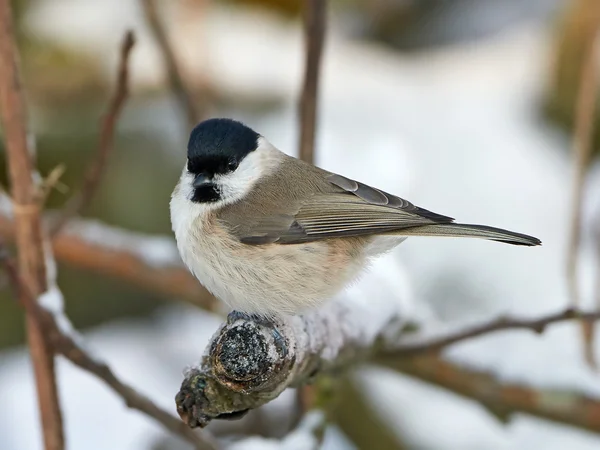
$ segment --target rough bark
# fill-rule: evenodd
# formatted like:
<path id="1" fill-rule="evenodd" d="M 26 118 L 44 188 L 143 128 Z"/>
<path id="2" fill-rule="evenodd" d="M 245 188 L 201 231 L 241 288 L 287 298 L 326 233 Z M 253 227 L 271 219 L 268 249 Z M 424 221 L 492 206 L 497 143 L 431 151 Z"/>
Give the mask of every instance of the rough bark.
<path id="1" fill-rule="evenodd" d="M 274 322 L 272 326 L 245 319 L 230 320 L 221 326 L 208 346 L 199 366 L 189 369 L 176 397 L 178 411 L 183 420 L 191 427 L 205 427 L 213 418 L 238 418 L 250 409 L 256 408 L 274 399 L 286 388 L 300 386 L 311 382 L 318 373 L 336 371 L 365 359 L 389 336 L 397 336 L 402 330 L 404 324 L 400 316 L 400 309 L 387 299 L 373 298 L 365 305 L 346 299 L 333 301 L 320 310 L 304 316 L 290 317 Z"/>

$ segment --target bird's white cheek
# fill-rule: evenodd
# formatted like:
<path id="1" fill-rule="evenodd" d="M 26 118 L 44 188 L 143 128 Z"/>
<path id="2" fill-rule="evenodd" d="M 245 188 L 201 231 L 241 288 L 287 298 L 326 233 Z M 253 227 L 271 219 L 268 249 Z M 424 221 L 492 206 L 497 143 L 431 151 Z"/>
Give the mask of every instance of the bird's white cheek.
<path id="1" fill-rule="evenodd" d="M 228 174 L 215 177 L 215 181 L 219 187 L 222 199 L 226 202 L 233 202 L 243 198 L 250 192 L 254 184 L 264 173 L 253 157 L 254 155 L 248 155 L 234 172 Z"/>
<path id="2" fill-rule="evenodd" d="M 170 212 L 172 228 L 179 246 L 183 245 L 183 241 L 187 238 L 189 231 L 194 225 L 198 218 L 204 216 L 209 210 L 209 204 L 196 203 L 191 201 L 192 194 L 193 189 L 191 185 L 192 177 L 185 169 L 181 177 L 172 194 L 170 204 Z"/>
<path id="3" fill-rule="evenodd" d="M 275 171 L 278 166 L 281 162 L 282 154 L 263 138 L 260 138 L 258 148 L 246 156 L 235 171 L 229 174 L 216 176 L 215 180 L 220 189 L 223 202 L 227 203 L 231 203 L 243 199 L 250 192 L 257 181 Z"/>

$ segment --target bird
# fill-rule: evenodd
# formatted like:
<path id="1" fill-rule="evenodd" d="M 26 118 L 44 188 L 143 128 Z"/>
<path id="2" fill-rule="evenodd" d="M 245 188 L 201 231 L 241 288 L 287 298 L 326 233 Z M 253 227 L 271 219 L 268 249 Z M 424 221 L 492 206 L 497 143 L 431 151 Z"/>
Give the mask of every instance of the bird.
<path id="1" fill-rule="evenodd" d="M 212 118 L 201 122 L 191 131 L 187 147 L 187 161 L 170 199 L 170 218 L 178 250 L 185 265 L 203 286 L 232 309 L 231 313 L 267 321 L 300 314 L 318 308 L 360 277 L 373 259 L 390 251 L 410 236 L 434 236 L 479 238 L 521 246 L 537 246 L 542 242 L 534 237 L 490 226 L 456 223 L 453 218 L 429 211 L 399 197 L 292 157 L 279 150 L 264 137 L 241 122 L 227 118 Z"/>

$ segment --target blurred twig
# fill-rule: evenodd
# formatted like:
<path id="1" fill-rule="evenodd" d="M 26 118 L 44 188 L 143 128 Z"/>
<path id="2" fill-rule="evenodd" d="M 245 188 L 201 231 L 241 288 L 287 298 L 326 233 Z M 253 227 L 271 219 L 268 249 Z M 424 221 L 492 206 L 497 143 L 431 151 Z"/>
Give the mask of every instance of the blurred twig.
<path id="1" fill-rule="evenodd" d="M 188 124 L 190 128 L 196 125 L 201 118 L 201 114 L 194 102 L 190 91 L 185 82 L 173 48 L 170 43 L 163 23 L 158 14 L 154 0 L 141 0 L 141 2 L 145 16 L 151 31 L 161 51 L 166 67 L 168 80 L 172 90 L 176 97 L 181 109 L 185 113 Z"/>
<path id="2" fill-rule="evenodd" d="M 51 228 L 50 235 L 54 236 L 59 233 L 66 223 L 71 219 L 81 213 L 84 208 L 88 206 L 97 190 L 107 165 L 108 158 L 114 147 L 114 132 L 122 109 L 128 95 L 128 81 L 129 77 L 128 66 L 129 55 L 135 43 L 133 31 L 127 31 L 122 41 L 120 59 L 115 93 L 109 104 L 107 112 L 102 123 L 100 137 L 95 159 L 91 163 L 84 179 L 83 185 L 79 193 L 74 195 L 65 206 L 62 214 Z"/>
<path id="3" fill-rule="evenodd" d="M 170 431 L 193 444 L 198 449 L 213 449 L 218 448 L 212 441 L 209 435 L 194 433 L 178 419 L 156 405 L 148 398 L 138 392 L 132 387 L 125 384 L 118 379 L 107 364 L 93 357 L 71 336 L 62 331 L 53 314 L 39 305 L 25 283 L 21 278 L 4 244 L 0 240 L 0 263 L 7 274 L 12 286 L 17 293 L 24 308 L 30 316 L 34 316 L 43 327 L 45 332 L 51 341 L 55 352 L 61 354 L 79 367 L 93 374 L 102 380 L 120 396 L 124 399 L 128 407 L 138 410 L 155 419 Z"/>
<path id="4" fill-rule="evenodd" d="M 186 300 L 190 303 L 210 310 L 214 308 L 214 299 L 183 266 L 177 251 L 174 239 L 160 236 L 146 236 L 111 227 L 97 222 L 75 218 L 69 222 L 62 233 L 51 242 L 57 259 L 62 262 L 125 280 L 151 292 L 174 298 Z M 14 222 L 0 211 L 0 235 L 9 241 L 15 238 Z M 149 249 L 160 247 L 162 255 L 173 255 L 158 261 L 149 257 L 145 254 Z"/>
<path id="5" fill-rule="evenodd" d="M 379 450 L 401 450 L 409 448 L 390 428 L 382 416 L 383 412 L 369 401 L 368 394 L 354 377 L 345 376 L 340 378 L 336 383 L 337 394 L 335 400 L 335 407 L 332 414 L 333 420 L 341 430 L 355 445 L 359 449 L 373 448 Z"/>
<path id="6" fill-rule="evenodd" d="M 304 161 L 313 164 L 315 152 L 316 129 L 318 94 L 321 59 L 325 35 L 327 4 L 327 0 L 306 0 L 304 4 L 303 13 L 305 48 L 305 69 L 303 83 L 299 103 L 299 158 Z M 296 392 L 296 401 L 297 409 L 296 416 L 292 422 L 293 427 L 297 426 L 302 416 L 311 406 L 313 394 L 311 386 L 300 386 Z"/>
<path id="7" fill-rule="evenodd" d="M 486 407 L 493 414 L 505 422 L 513 413 L 525 413 L 545 419 L 573 426 L 595 432 L 600 432 L 600 400 L 575 392 L 551 390 L 507 383 L 498 379 L 492 374 L 463 367 L 447 361 L 436 355 L 428 355 L 411 358 L 387 358 L 375 361 L 380 364 L 472 399 Z"/>
<path id="8" fill-rule="evenodd" d="M 32 295 L 32 301 L 46 290 L 46 270 L 43 252 L 40 213 L 40 195 L 32 174 L 35 169 L 34 156 L 30 151 L 27 138 L 26 111 L 21 88 L 21 82 L 18 65 L 19 58 L 13 28 L 10 0 L 0 0 L 0 111 L 4 128 L 4 134 L 16 227 L 16 240 L 18 251 L 18 265 L 19 273 Z M 60 450 L 64 448 L 62 417 L 56 383 L 53 352 L 45 337 L 41 324 L 29 310 L 27 316 L 27 334 L 36 383 L 45 450 Z"/>
<path id="9" fill-rule="evenodd" d="M 539 334 L 543 333 L 547 326 L 555 323 L 567 321 L 575 319 L 580 320 L 585 323 L 592 323 L 600 320 L 600 311 L 588 312 L 583 312 L 570 308 L 560 312 L 533 319 L 524 319 L 503 317 L 491 320 L 482 324 L 463 329 L 440 337 L 419 338 L 418 336 L 413 338 L 406 338 L 403 343 L 388 352 L 390 356 L 403 357 L 428 352 L 436 352 L 446 347 L 462 341 L 500 331 L 519 329 L 534 331 Z"/>
<path id="10" fill-rule="evenodd" d="M 305 60 L 305 70 L 299 106 L 299 124 L 300 129 L 299 144 L 299 158 L 313 164 L 316 130 L 318 91 L 321 58 L 325 34 L 327 4 L 326 0 L 306 0 L 304 11 L 304 22 L 306 55 Z"/>
<path id="11" fill-rule="evenodd" d="M 571 217 L 571 227 L 568 247 L 567 266 L 566 270 L 571 306 L 575 307 L 579 306 L 580 298 L 577 273 L 581 230 L 582 200 L 586 169 L 591 154 L 594 117 L 599 90 L 598 55 L 600 48 L 600 36 L 597 31 L 585 49 L 575 113 L 575 126 L 572 151 L 575 161 L 575 174 L 573 182 L 573 193 Z M 593 349 L 593 324 L 582 322 L 585 358 L 592 367 L 596 367 Z"/>

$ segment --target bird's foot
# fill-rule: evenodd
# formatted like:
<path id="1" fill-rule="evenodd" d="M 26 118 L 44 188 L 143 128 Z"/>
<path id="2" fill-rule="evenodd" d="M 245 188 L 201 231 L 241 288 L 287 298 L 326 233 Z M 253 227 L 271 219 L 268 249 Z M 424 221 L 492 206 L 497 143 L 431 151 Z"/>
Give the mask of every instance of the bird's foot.
<path id="1" fill-rule="evenodd" d="M 285 340 L 277 328 L 276 324 L 268 318 L 257 314 L 250 314 L 234 310 L 227 315 L 227 323 L 231 324 L 238 320 L 242 320 L 251 321 L 266 328 L 270 328 L 275 344 L 284 358 L 287 354 L 287 345 Z"/>

